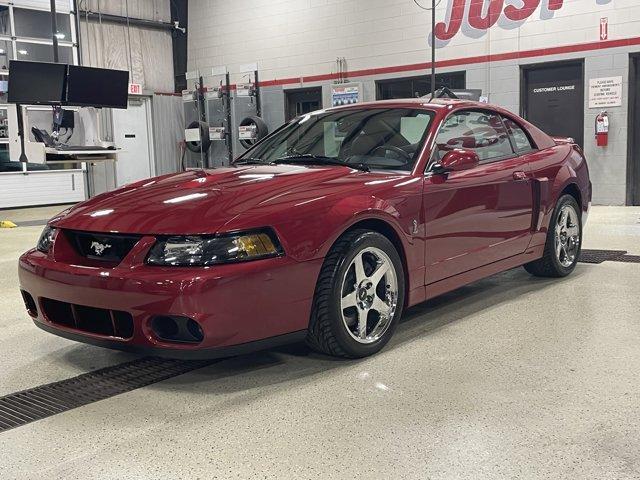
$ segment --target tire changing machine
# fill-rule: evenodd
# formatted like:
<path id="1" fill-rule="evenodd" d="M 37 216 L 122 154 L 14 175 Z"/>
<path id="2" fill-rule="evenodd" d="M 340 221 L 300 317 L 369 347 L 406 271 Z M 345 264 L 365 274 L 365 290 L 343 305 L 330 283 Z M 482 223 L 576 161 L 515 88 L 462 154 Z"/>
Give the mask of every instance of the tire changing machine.
<path id="1" fill-rule="evenodd" d="M 249 81 L 232 86 L 230 82 L 230 74 L 225 67 L 215 67 L 187 73 L 187 80 L 193 82 L 193 88 L 183 91 L 183 101 L 185 116 L 185 152 L 183 156 L 182 168 L 213 168 L 227 166 L 239 155 L 268 134 L 268 127 L 261 117 L 261 108 L 257 66 L 252 63 L 253 71 L 239 71 Z"/>

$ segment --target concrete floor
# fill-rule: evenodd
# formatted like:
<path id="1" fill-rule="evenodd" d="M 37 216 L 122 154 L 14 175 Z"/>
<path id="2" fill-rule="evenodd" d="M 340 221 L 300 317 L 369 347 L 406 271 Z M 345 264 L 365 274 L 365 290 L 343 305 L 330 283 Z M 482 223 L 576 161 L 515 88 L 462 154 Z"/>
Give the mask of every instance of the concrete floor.
<path id="1" fill-rule="evenodd" d="M 640 470 L 640 265 L 608 262 L 600 265 L 579 264 L 573 276 L 559 281 L 532 278 L 521 268 L 489 278 L 408 311 L 389 346 L 375 357 L 359 361 L 332 360 L 297 346 L 224 360 L 200 370 L 71 411 L 0 434 L 0 479 L 80 478 L 87 479 L 157 478 L 249 479 L 358 478 L 374 479 L 541 478 L 638 479 Z M 67 341 L 37 330 L 25 313 L 17 287 L 16 257 L 35 242 L 41 226 L 0 231 L 0 396 L 127 360 L 136 357 Z M 640 255 L 640 209 L 634 208 L 594 207 L 585 234 L 585 248 L 622 249 Z M 32 210 L 25 215 L 31 219 L 43 218 L 52 213 Z"/>

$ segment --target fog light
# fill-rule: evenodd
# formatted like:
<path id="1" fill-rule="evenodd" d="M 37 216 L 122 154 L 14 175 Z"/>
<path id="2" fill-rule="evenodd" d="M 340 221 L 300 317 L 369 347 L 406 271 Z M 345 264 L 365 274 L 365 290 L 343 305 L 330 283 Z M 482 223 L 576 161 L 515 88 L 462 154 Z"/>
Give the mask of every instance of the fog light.
<path id="1" fill-rule="evenodd" d="M 152 328 L 155 334 L 161 339 L 172 340 L 179 333 L 179 329 L 177 324 L 173 318 L 165 316 L 161 316 L 157 317 L 154 317 L 152 323 Z"/>
<path id="2" fill-rule="evenodd" d="M 200 325 L 195 321 L 191 319 L 189 319 L 187 323 L 187 329 L 189 333 L 190 333 L 197 342 L 201 342 L 204 338 L 204 334 Z"/>
<path id="3" fill-rule="evenodd" d="M 168 316 L 157 316 L 152 319 L 151 324 L 151 328 L 156 337 L 161 340 L 166 342 L 185 343 L 200 343 L 204 338 L 204 333 L 199 323 L 192 319 L 187 317 L 177 316 Z"/>

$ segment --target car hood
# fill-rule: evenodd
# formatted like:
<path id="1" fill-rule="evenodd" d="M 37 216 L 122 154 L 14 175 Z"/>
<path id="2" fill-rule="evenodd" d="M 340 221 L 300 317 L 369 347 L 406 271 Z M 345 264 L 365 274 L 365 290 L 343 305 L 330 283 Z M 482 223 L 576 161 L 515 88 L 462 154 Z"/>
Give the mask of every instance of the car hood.
<path id="1" fill-rule="evenodd" d="M 198 234 L 215 233 L 240 214 L 256 208 L 263 208 L 267 211 L 279 211 L 313 198 L 325 198 L 346 193 L 350 194 L 379 174 L 363 172 L 343 167 L 315 167 L 282 165 L 278 166 L 255 166 L 223 168 L 212 170 L 196 170 L 159 177 L 132 184 L 81 203 L 51 220 L 50 224 L 60 228 L 99 232 L 114 232 L 136 234 Z"/>

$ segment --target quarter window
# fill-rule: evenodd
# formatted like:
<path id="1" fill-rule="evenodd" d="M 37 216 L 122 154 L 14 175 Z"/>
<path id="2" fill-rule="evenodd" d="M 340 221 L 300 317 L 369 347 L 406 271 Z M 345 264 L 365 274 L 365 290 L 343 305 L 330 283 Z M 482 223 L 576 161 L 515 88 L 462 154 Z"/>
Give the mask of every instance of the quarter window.
<path id="1" fill-rule="evenodd" d="M 481 162 L 493 161 L 513 156 L 513 149 L 510 142 L 508 133 L 499 115 L 484 111 L 460 111 L 453 114 L 445 121 L 436 138 L 435 161 L 441 160 L 447 152 L 456 149 L 465 149 L 475 151 L 478 155 Z"/>
<path id="2" fill-rule="evenodd" d="M 530 151 L 534 149 L 530 140 L 523 128 L 519 126 L 516 122 L 509 118 L 504 118 L 504 123 L 506 126 L 515 149 L 517 153 L 522 153 Z"/>

